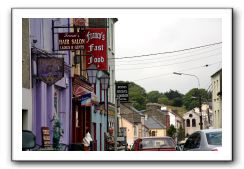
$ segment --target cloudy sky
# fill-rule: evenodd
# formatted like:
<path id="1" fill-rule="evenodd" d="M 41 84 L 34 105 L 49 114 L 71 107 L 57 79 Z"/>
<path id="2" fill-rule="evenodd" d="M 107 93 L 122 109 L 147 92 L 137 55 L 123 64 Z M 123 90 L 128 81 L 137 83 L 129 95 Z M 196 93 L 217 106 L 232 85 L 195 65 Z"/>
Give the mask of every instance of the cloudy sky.
<path id="1" fill-rule="evenodd" d="M 221 53 L 222 49 L 222 43 L 204 47 L 197 48 L 194 47 L 204 46 L 210 44 L 218 43 L 222 41 L 221 18 L 197 18 L 191 17 L 191 18 L 176 16 L 172 17 L 169 15 L 165 16 L 161 15 L 133 15 L 118 18 L 118 21 L 115 26 L 115 42 L 116 60 L 116 80 L 133 81 L 145 88 L 147 92 L 154 90 L 157 90 L 163 92 L 170 90 L 170 89 L 177 90 L 184 94 L 193 88 L 198 87 L 197 77 L 183 75 L 185 76 L 174 75 L 173 72 L 179 72 L 196 75 L 200 80 L 200 87 L 207 89 L 209 88 L 211 79 L 210 76 L 222 67 L 222 57 Z M 126 58 L 121 57 L 141 56 L 142 55 L 147 55 L 142 57 Z M 178 50 L 188 49 L 190 48 L 195 48 L 190 50 L 180 51 Z M 174 51 L 173 53 L 166 53 Z M 207 67 L 203 65 L 209 65 Z"/>

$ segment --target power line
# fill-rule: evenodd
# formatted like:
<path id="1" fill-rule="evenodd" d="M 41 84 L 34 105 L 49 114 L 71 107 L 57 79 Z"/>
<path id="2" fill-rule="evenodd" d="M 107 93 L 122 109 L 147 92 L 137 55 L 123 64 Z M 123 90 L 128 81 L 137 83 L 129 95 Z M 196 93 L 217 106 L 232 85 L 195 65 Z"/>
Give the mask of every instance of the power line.
<path id="1" fill-rule="evenodd" d="M 210 48 L 211 46 L 208 47 L 203 49 L 203 48 L 198 49 L 193 51 L 190 51 L 186 52 L 173 55 L 169 54 L 171 55 L 162 55 L 164 56 L 157 55 L 160 57 L 154 57 L 146 58 L 140 59 L 142 58 L 132 58 L 129 60 L 116 60 L 116 63 L 119 63 L 124 62 L 122 63 L 126 62 L 124 63 L 138 62 L 142 62 L 150 60 L 160 59 L 171 58 L 176 56 L 180 56 L 189 54 L 202 51 L 201 53 L 205 53 L 205 52 L 207 53 L 211 51 L 218 50 L 216 49 L 220 49 L 222 48 L 221 46 L 209 51 L 203 51 Z"/>
<path id="2" fill-rule="evenodd" d="M 203 66 L 192 67 L 187 69 L 177 70 L 176 72 L 188 71 L 191 70 L 198 69 L 204 67 L 208 67 L 222 62 L 220 60 L 219 62 L 215 62 L 210 64 L 207 64 Z M 172 72 L 168 72 L 170 73 L 166 73 L 152 76 L 146 77 L 147 78 L 136 79 L 133 81 L 137 81 L 149 79 L 157 77 L 161 77 L 165 76 L 172 75 Z"/>
<path id="3" fill-rule="evenodd" d="M 221 53 L 217 53 L 217 54 L 206 56 L 195 59 L 191 59 L 186 61 L 174 63 L 161 65 L 156 66 L 142 67 L 138 68 L 124 69 L 116 69 L 116 71 L 120 70 L 118 71 L 129 70 L 136 70 L 143 69 L 154 68 L 166 66 L 171 66 L 172 65 L 185 63 L 195 61 L 202 59 L 208 58 L 209 57 L 216 56 Z"/>
<path id="4" fill-rule="evenodd" d="M 121 64 L 121 63 L 117 65 L 116 63 L 116 66 L 120 66 L 127 65 L 125 66 L 130 65 L 140 65 L 144 64 L 159 63 L 161 61 L 171 61 L 177 59 L 182 59 L 194 56 L 201 56 L 199 55 L 209 53 L 218 49 L 219 49 L 221 48 L 217 48 L 209 51 L 201 52 L 196 54 L 184 56 L 179 58 L 175 58 L 165 59 L 166 58 L 157 59 L 157 60 L 155 58 L 153 59 L 149 59 L 152 60 L 156 60 L 157 61 L 151 62 L 137 63 L 125 64 Z M 174 56 L 170 56 L 168 57 L 180 56 L 182 55 L 172 55 Z M 142 61 L 144 61 L 143 59 Z"/>
<path id="5" fill-rule="evenodd" d="M 112 59 L 125 59 L 130 58 L 143 57 L 162 54 L 167 54 L 181 52 L 190 50 L 202 48 L 206 47 L 211 46 L 222 44 L 222 42 L 216 42 L 218 43 L 214 43 L 200 46 L 189 48 L 183 49 L 172 51 L 164 52 L 160 53 L 156 53 L 152 54 L 140 55 L 127 57 L 113 58 L 109 58 Z"/>

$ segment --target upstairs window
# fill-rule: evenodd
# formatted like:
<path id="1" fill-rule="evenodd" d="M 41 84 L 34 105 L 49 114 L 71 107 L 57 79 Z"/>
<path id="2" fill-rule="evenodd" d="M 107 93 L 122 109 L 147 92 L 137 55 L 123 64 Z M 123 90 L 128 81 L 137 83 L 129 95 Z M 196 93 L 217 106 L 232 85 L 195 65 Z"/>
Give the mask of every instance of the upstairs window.
<path id="1" fill-rule="evenodd" d="M 189 127 L 190 127 L 190 119 L 187 119 L 186 122 L 186 126 Z"/>

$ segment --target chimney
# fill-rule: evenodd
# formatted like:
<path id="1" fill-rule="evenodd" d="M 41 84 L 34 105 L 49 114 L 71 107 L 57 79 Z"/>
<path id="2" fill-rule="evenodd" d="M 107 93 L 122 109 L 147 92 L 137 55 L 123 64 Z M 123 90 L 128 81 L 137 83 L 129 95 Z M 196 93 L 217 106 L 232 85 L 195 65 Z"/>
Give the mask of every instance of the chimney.
<path id="1" fill-rule="evenodd" d="M 145 116 L 145 122 L 148 118 L 148 115 L 146 113 Z"/>

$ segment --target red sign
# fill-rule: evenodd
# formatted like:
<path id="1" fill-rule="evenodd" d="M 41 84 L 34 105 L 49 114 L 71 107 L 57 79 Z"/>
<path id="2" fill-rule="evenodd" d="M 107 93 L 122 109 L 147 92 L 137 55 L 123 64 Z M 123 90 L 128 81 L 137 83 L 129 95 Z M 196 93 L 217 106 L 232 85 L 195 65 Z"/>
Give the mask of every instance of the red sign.
<path id="1" fill-rule="evenodd" d="M 90 64 L 96 64 L 98 70 L 107 70 L 107 29 L 105 28 L 87 28 L 85 32 L 86 43 L 85 46 L 86 54 L 88 54 L 88 56 L 86 58 L 86 67 L 89 67 Z M 89 55 L 90 54 L 92 55 Z"/>
<path id="2" fill-rule="evenodd" d="M 77 50 L 84 49 L 84 45 L 85 43 L 84 35 L 81 33 L 60 33 L 59 32 L 58 37 L 59 50 Z"/>

